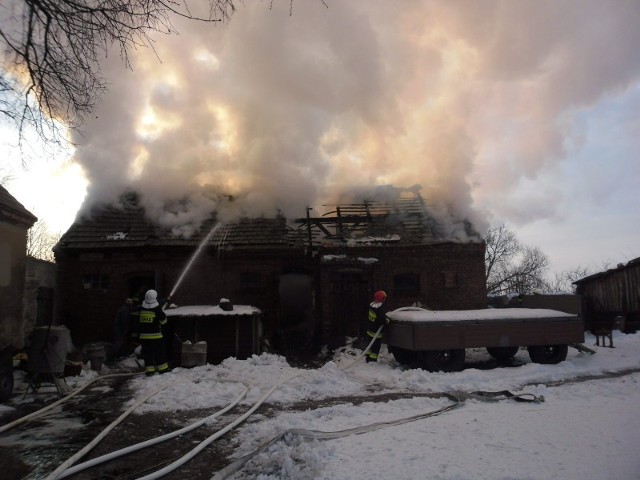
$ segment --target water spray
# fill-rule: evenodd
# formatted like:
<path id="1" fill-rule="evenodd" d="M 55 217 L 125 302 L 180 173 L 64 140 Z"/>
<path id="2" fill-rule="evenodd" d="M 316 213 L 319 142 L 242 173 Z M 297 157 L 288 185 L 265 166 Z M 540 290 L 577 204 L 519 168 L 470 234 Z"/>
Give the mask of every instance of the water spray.
<path id="1" fill-rule="evenodd" d="M 200 255 L 205 246 L 209 243 L 209 241 L 213 235 L 223 224 L 217 222 L 203 239 L 195 251 L 190 258 L 185 267 L 181 273 L 177 281 L 168 296 L 163 307 L 163 310 L 168 307 L 173 296 L 181 284 L 190 269 L 195 261 Z"/>

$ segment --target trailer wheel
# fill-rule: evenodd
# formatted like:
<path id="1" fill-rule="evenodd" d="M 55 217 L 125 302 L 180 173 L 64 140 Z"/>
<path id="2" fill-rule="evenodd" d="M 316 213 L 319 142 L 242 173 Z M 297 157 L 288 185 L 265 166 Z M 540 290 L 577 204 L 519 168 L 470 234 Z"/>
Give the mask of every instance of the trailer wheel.
<path id="1" fill-rule="evenodd" d="M 398 347 L 394 347 L 388 346 L 388 349 L 398 363 L 405 365 L 411 365 L 416 361 L 417 357 L 416 352 Z"/>
<path id="2" fill-rule="evenodd" d="M 533 362 L 541 364 L 556 364 L 565 360 L 568 352 L 568 345 L 565 344 L 561 345 L 554 345 L 532 346 L 527 347 L 529 352 L 529 356 Z"/>
<path id="3" fill-rule="evenodd" d="M 12 369 L 2 369 L 0 372 L 0 401 L 4 401 L 10 398 L 13 390 L 14 382 L 13 373 Z"/>
<path id="4" fill-rule="evenodd" d="M 509 347 L 487 347 L 486 349 L 489 354 L 493 358 L 500 363 L 507 363 L 511 362 L 519 350 L 519 346 L 513 346 Z"/>
<path id="5" fill-rule="evenodd" d="M 465 349 L 449 349 L 447 350 L 437 350 L 421 352 L 421 358 L 423 367 L 430 372 L 442 371 L 447 372 L 459 371 L 463 369 L 465 358 Z"/>

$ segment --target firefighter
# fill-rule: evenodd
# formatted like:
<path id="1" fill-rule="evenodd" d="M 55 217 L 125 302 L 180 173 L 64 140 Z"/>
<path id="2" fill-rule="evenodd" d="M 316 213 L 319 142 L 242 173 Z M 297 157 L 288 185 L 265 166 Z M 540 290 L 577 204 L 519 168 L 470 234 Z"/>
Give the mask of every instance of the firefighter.
<path id="1" fill-rule="evenodd" d="M 163 336 L 163 328 L 167 322 L 167 318 L 158 301 L 156 290 L 148 290 L 139 310 L 139 316 L 138 339 L 142 348 L 142 354 L 145 364 L 145 372 L 147 376 L 151 376 L 157 371 L 161 374 L 167 372 L 169 368 L 165 343 Z"/>
<path id="2" fill-rule="evenodd" d="M 377 362 L 383 336 L 382 330 L 378 333 L 376 333 L 381 326 L 383 326 L 389 322 L 386 316 L 386 309 L 384 304 L 387 298 L 387 294 L 383 290 L 379 290 L 374 293 L 373 300 L 369 305 L 368 316 L 368 322 L 367 335 L 369 338 L 369 343 L 374 337 L 375 339 L 371 347 L 367 353 L 366 362 Z"/>

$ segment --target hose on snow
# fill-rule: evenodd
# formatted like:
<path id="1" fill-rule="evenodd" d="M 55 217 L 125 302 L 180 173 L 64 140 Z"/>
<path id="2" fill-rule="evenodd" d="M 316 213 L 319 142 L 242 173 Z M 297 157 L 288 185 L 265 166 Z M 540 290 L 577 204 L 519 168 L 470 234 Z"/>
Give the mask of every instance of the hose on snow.
<path id="1" fill-rule="evenodd" d="M 347 429 L 335 431 L 322 431 L 302 429 L 289 429 L 280 433 L 251 452 L 243 456 L 216 473 L 210 480 L 222 480 L 234 473 L 255 456 L 289 435 L 296 435 L 304 437 L 325 440 L 332 439 L 375 431 L 380 429 L 403 424 L 442 414 L 455 408 L 461 403 L 455 396 L 447 393 L 441 394 L 453 402 L 452 403 L 434 411 L 427 412 L 412 416 L 384 422 L 379 422 L 363 426 Z"/>
<path id="2" fill-rule="evenodd" d="M 194 430 L 202 425 L 211 421 L 235 407 L 246 395 L 249 390 L 249 386 L 243 382 L 238 382 L 234 381 L 234 383 L 241 383 L 246 386 L 241 393 L 230 403 L 225 407 L 217 412 L 180 429 L 174 431 L 161 436 L 155 437 L 139 443 L 131 445 L 73 466 L 62 473 L 58 478 L 64 478 L 94 466 L 134 452 L 139 450 L 171 439 Z"/>
<path id="3" fill-rule="evenodd" d="M 225 434 L 248 418 L 253 412 L 259 408 L 266 399 L 278 388 L 284 384 L 302 375 L 305 372 L 299 372 L 282 380 L 273 386 L 246 412 L 230 424 L 204 440 L 193 449 L 172 463 L 157 471 L 143 477 L 138 478 L 137 480 L 154 480 L 160 478 L 177 469 L 196 455 L 208 445 Z M 366 349 L 350 364 L 343 368 L 345 370 L 352 367 L 360 358 L 368 352 L 383 327 L 384 326 L 380 326 Z"/>
<path id="4" fill-rule="evenodd" d="M 31 420 L 40 416 L 73 397 L 97 381 L 118 377 L 138 375 L 144 372 L 132 372 L 130 373 L 125 373 L 109 374 L 97 377 L 91 380 L 68 395 L 45 407 L 32 413 L 20 418 L 1 427 L 0 428 L 0 433 L 10 430 L 16 426 Z"/>
<path id="5" fill-rule="evenodd" d="M 342 369 L 342 370 L 346 370 L 350 368 L 358 362 L 363 356 L 369 352 L 373 344 L 382 330 L 384 325 L 381 325 L 378 329 L 368 345 L 367 346 L 352 362 L 343 368 Z"/>
<path id="6" fill-rule="evenodd" d="M 112 430 L 128 416 L 140 405 L 153 396 L 165 389 L 178 383 L 184 383 L 182 382 L 175 382 L 175 383 L 164 385 L 144 396 L 136 402 L 109 425 L 89 443 L 84 447 L 73 455 L 47 476 L 45 480 L 57 480 L 65 470 L 82 457 L 98 443 Z"/>

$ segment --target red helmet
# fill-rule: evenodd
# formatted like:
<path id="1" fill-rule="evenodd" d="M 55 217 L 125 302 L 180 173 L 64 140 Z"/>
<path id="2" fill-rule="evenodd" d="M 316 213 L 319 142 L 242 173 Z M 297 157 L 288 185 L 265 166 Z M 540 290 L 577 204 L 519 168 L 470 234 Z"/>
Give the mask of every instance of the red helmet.
<path id="1" fill-rule="evenodd" d="M 379 303 L 383 302 L 386 300 L 387 296 L 386 292 L 382 291 L 383 290 L 379 290 L 375 292 L 373 298 L 374 302 Z"/>

